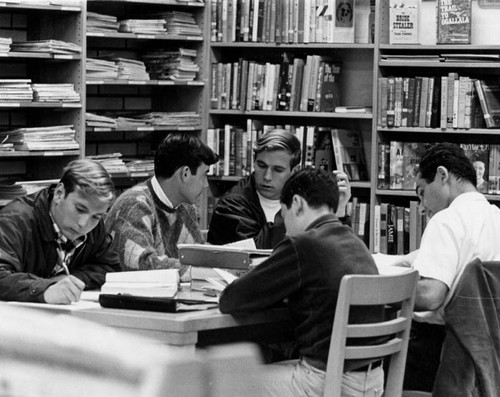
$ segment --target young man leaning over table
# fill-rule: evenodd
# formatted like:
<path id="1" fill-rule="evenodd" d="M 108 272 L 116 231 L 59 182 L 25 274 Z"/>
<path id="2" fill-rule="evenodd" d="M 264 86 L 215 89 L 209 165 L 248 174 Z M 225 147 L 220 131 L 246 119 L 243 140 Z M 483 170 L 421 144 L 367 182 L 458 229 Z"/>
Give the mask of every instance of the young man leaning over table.
<path id="1" fill-rule="evenodd" d="M 74 160 L 67 165 L 59 182 L 38 192 L 15 199 L 4 207 L 0 212 L 0 300 L 6 300 L 60 304 L 68 304 L 79 300 L 83 289 L 99 289 L 104 282 L 106 272 L 121 271 L 118 257 L 111 249 L 111 237 L 106 231 L 102 220 L 115 198 L 114 187 L 110 176 L 99 163 L 89 160 Z"/>
<path id="2" fill-rule="evenodd" d="M 405 256 L 392 258 L 392 264 L 412 267 L 418 270 L 421 278 L 418 283 L 414 317 L 405 373 L 404 389 L 431 391 L 440 361 L 441 349 L 445 334 L 444 308 L 451 298 L 465 266 L 475 258 L 485 261 L 500 260 L 500 250 L 496 235 L 500 237 L 500 208 L 489 203 L 483 194 L 479 193 L 476 188 L 477 177 L 472 163 L 459 146 L 451 143 L 440 143 L 434 145 L 424 153 L 419 165 L 416 192 L 429 219 L 423 234 L 419 249 Z"/>
<path id="3" fill-rule="evenodd" d="M 336 305 L 341 279 L 345 274 L 378 274 L 377 268 L 371 255 L 364 243 L 355 235 L 350 227 L 343 225 L 335 214 L 339 200 L 339 192 L 335 175 L 322 170 L 306 168 L 291 175 L 281 191 L 281 211 L 286 229 L 286 236 L 274 249 L 272 255 L 249 273 L 229 284 L 222 293 L 219 302 L 220 311 L 224 313 L 239 314 L 255 312 L 268 308 L 287 299 L 300 355 L 300 359 L 266 365 L 264 373 L 256 379 L 264 388 L 266 396 L 323 396 L 325 372 Z M 376 364 L 368 368 L 348 368 L 343 377 L 343 394 L 351 396 L 381 396 L 383 391 L 383 368 Z M 384 308 L 377 307 L 361 307 L 352 314 L 354 322 L 382 321 Z"/>
<path id="4" fill-rule="evenodd" d="M 168 135 L 157 149 L 154 162 L 155 172 L 153 177 L 123 192 L 115 202 L 106 218 L 106 227 L 113 236 L 113 246 L 118 251 L 123 270 L 148 270 L 166 268 L 181 268 L 178 256 L 178 244 L 204 243 L 197 219 L 194 204 L 201 194 L 208 186 L 207 175 L 210 166 L 218 161 L 218 156 L 204 143 L 194 135 L 185 133 L 174 133 Z M 187 269 L 181 269 L 181 274 Z"/>

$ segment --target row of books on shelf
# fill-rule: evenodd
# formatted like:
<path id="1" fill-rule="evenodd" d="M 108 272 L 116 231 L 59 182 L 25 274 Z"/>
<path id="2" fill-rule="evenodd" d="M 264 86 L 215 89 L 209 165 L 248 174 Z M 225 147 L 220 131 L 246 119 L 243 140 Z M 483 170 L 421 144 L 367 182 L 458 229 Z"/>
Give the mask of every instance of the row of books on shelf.
<path id="1" fill-rule="evenodd" d="M 341 62 L 328 57 L 317 55 L 308 55 L 304 58 L 300 57 L 294 57 L 290 54 L 283 53 L 281 62 L 262 62 L 241 58 L 237 62 L 227 63 L 213 63 L 211 71 L 211 108 L 216 109 L 284 111 L 331 112 L 335 111 L 335 107 L 340 105 L 341 95 L 340 82 Z"/>
<path id="2" fill-rule="evenodd" d="M 379 127 L 417 127 L 450 129 L 491 128 L 500 128 L 500 81 L 496 79 L 478 79 L 467 76 L 461 76 L 456 72 L 450 72 L 445 76 L 418 76 L 414 77 L 400 76 L 379 77 L 378 86 L 379 103 L 380 103 L 377 119 Z"/>
<path id="3" fill-rule="evenodd" d="M 310 43 L 355 43 L 355 0 L 349 0 L 338 1 L 332 0 L 324 1 L 314 0 L 214 0 L 211 4 L 211 41 L 228 42 Z"/>
<path id="4" fill-rule="evenodd" d="M 51 84 L 43 83 L 32 83 L 30 79 L 0 79 L 0 102 L 68 102 L 75 103 L 80 102 L 80 94 L 75 91 L 74 84 L 70 83 L 57 83 Z"/>
<path id="5" fill-rule="evenodd" d="M 133 52 L 127 52 L 127 57 L 121 56 L 119 57 L 114 54 L 107 54 L 103 51 L 100 58 L 87 58 L 86 63 L 86 78 L 88 81 L 99 80 L 136 80 L 140 81 L 159 80 L 186 81 L 193 81 L 197 77 L 199 70 L 199 66 L 194 62 L 197 57 L 197 53 L 196 49 L 180 48 L 177 50 L 170 50 L 160 49 L 153 51 L 149 51 L 140 56 Z"/>
<path id="6" fill-rule="evenodd" d="M 379 143 L 378 150 L 377 188 L 382 189 L 407 190 L 414 191 L 416 188 L 416 179 L 418 172 L 418 166 L 423 153 L 432 143 L 416 142 L 391 141 Z M 500 193 L 500 144 L 491 144 L 461 143 L 460 145 L 473 164 L 476 171 L 477 179 L 477 190 L 483 193 L 496 195 Z"/>
<path id="7" fill-rule="evenodd" d="M 368 181 L 366 163 L 361 132 L 354 129 L 340 129 L 329 127 L 293 125 L 274 125 L 264 124 L 256 120 L 248 119 L 246 128 L 238 126 L 227 124 L 222 128 L 208 128 L 207 133 L 207 143 L 220 157 L 219 162 L 211 167 L 210 174 L 217 176 L 246 176 L 252 172 L 254 164 L 253 147 L 257 139 L 264 134 L 274 129 L 285 129 L 296 135 L 301 143 L 302 151 L 302 167 L 314 166 L 323 168 L 329 171 L 336 169 L 342 170 L 347 173 L 352 181 Z"/>
<path id="8" fill-rule="evenodd" d="M 116 16 L 91 12 L 87 12 L 87 31 L 101 33 L 119 32 L 124 33 L 130 33 L 146 35 L 163 35 L 169 33 L 175 35 L 197 36 L 202 37 L 202 32 L 195 19 L 193 13 L 185 11 L 175 10 L 165 12 L 145 15 L 140 18 L 118 20 Z"/>
<path id="9" fill-rule="evenodd" d="M 374 213 L 374 226 L 373 230 L 374 236 L 374 253 L 378 253 L 398 255 L 403 255 L 413 251 L 419 248 L 422 234 L 427 224 L 427 217 L 425 211 L 422 210 L 418 201 L 414 200 L 409 202 L 409 206 L 404 206 L 387 203 L 376 204 L 373 209 Z"/>
<path id="10" fill-rule="evenodd" d="M 195 112 L 185 111 L 187 112 L 150 112 L 143 114 L 135 115 L 134 117 L 130 116 L 102 115 L 89 112 L 85 113 L 85 118 L 86 126 L 98 130 L 110 130 L 131 128 L 134 129 L 144 129 L 156 127 L 161 127 L 184 130 L 193 129 L 198 129 L 201 125 L 201 118 L 199 114 Z"/>
<path id="11" fill-rule="evenodd" d="M 23 127 L 4 131 L 0 131 L 0 142 L 3 147 L 0 152 L 7 151 L 50 151 L 75 150 L 79 150 L 79 144 L 75 138 L 75 130 L 73 125 L 54 125 L 56 126 Z"/>

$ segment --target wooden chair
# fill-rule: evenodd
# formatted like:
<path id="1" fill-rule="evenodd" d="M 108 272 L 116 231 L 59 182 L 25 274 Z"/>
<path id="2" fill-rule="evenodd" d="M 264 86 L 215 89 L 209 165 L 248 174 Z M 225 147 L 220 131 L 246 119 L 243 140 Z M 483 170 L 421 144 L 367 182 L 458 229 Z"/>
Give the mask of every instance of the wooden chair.
<path id="1" fill-rule="evenodd" d="M 364 360 L 374 361 L 380 358 L 390 357 L 388 372 L 384 395 L 388 397 L 401 396 L 407 351 L 418 277 L 418 272 L 414 269 L 399 274 L 391 275 L 347 275 L 342 278 L 333 327 L 326 373 L 324 396 L 332 397 L 341 396 L 341 384 L 345 360 Z M 395 318 L 378 323 L 356 324 L 348 324 L 350 307 L 357 305 L 392 305 L 402 305 Z M 358 346 L 346 346 L 347 338 L 385 337 L 389 338 L 382 344 Z"/>

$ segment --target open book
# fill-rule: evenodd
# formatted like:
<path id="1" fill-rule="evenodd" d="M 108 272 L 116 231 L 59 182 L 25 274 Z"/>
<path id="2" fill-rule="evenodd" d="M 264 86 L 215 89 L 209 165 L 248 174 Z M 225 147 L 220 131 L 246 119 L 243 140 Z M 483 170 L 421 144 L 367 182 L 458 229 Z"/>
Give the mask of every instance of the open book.
<path id="1" fill-rule="evenodd" d="M 105 282 L 101 288 L 101 294 L 123 294 L 136 296 L 159 297 L 174 297 L 177 293 L 180 279 L 178 269 L 159 269 L 157 270 L 115 272 L 107 273 Z"/>

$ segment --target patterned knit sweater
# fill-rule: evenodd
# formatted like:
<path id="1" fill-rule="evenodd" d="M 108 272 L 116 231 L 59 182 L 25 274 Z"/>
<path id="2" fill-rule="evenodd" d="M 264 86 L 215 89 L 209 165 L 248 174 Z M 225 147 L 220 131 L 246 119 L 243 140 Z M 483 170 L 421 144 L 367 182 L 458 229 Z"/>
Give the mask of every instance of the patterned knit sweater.
<path id="1" fill-rule="evenodd" d="M 161 201 L 155 193 L 149 180 L 133 187 L 121 194 L 113 205 L 105 221 L 106 227 L 113 237 L 113 246 L 118 251 L 123 270 L 145 270 L 165 268 L 181 268 L 178 258 L 178 251 L 177 244 L 184 243 L 204 243 L 197 220 L 194 206 L 182 203 L 175 209 L 169 207 Z M 181 274 L 186 270 L 182 267 Z"/>

